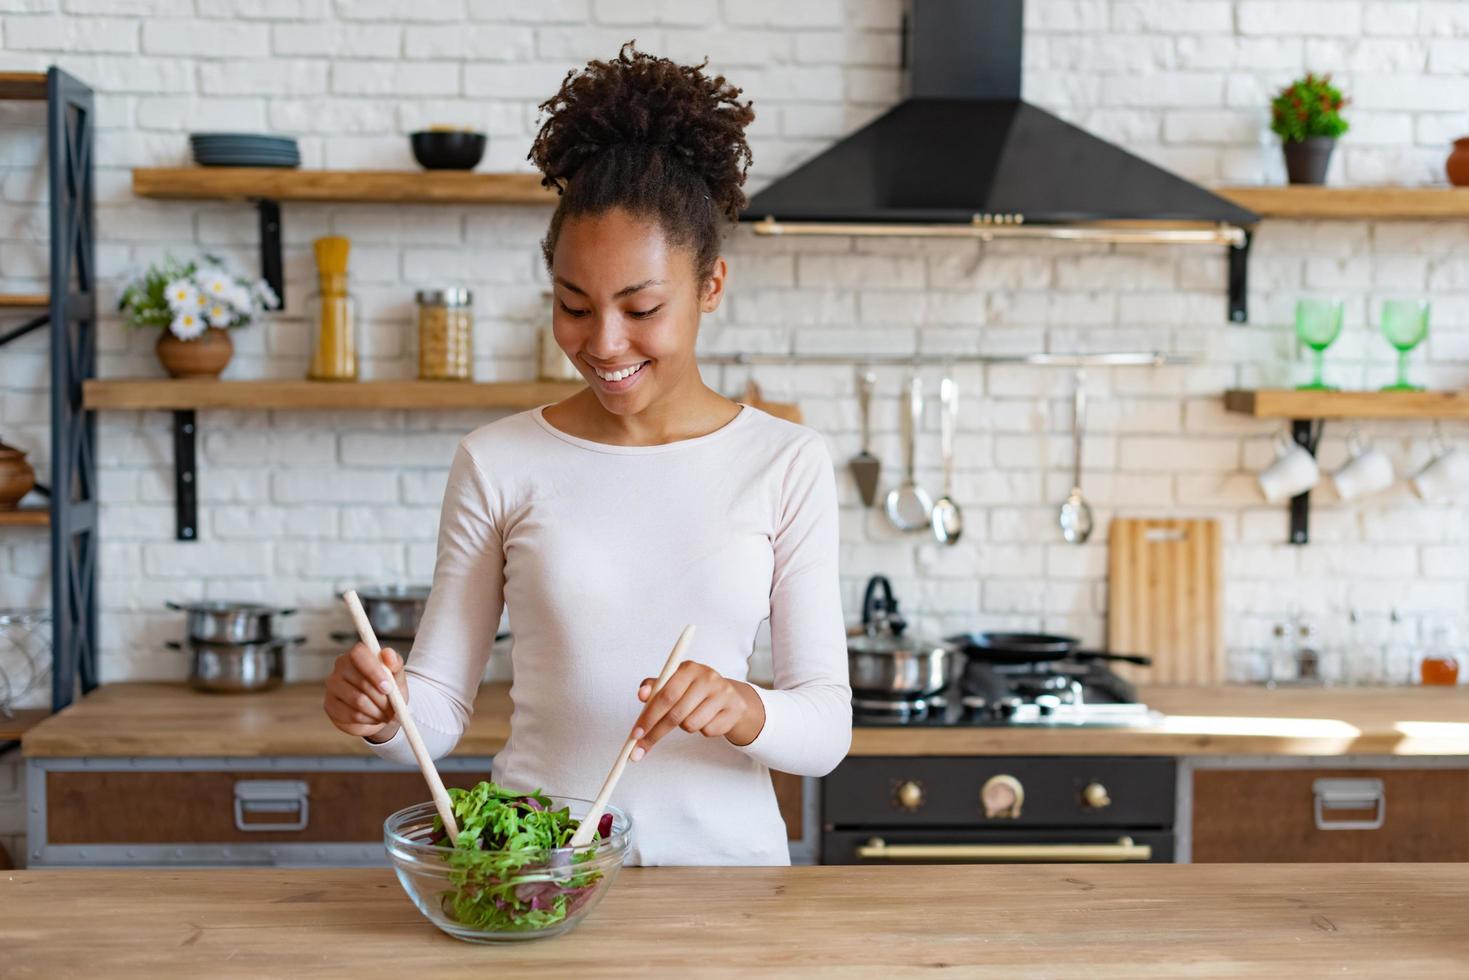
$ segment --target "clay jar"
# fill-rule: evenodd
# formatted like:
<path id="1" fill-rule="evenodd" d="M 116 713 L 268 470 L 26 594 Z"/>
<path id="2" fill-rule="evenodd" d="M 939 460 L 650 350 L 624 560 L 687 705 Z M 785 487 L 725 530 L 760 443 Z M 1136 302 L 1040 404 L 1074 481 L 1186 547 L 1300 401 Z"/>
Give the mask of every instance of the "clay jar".
<path id="1" fill-rule="evenodd" d="M 1469 135 L 1455 140 L 1453 149 L 1446 162 L 1446 171 L 1449 182 L 1455 186 L 1469 186 Z"/>
<path id="2" fill-rule="evenodd" d="M 19 502 L 35 485 L 35 475 L 33 469 L 26 460 L 26 453 L 0 442 L 0 511 L 11 511 L 16 509 Z"/>
<path id="3" fill-rule="evenodd" d="M 226 329 L 211 327 L 198 337 L 191 340 L 182 340 L 165 329 L 161 334 L 155 349 L 160 362 L 172 378 L 217 378 L 229 363 L 233 353 L 233 345 Z"/>

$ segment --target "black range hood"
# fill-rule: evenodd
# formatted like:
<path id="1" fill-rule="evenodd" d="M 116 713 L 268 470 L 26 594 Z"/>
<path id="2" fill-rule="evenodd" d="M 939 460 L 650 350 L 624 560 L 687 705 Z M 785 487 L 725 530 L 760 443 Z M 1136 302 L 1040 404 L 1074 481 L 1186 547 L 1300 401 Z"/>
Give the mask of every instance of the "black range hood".
<path id="1" fill-rule="evenodd" d="M 995 238 L 1038 238 L 1137 243 L 1225 245 L 1229 251 L 1230 319 L 1243 322 L 1245 270 L 1250 231 L 1260 216 L 1025 102 L 1020 99 L 1023 0 L 913 0 L 904 53 L 909 72 L 909 97 L 890 111 L 754 195 L 742 217 L 760 234 L 911 235 Z"/>

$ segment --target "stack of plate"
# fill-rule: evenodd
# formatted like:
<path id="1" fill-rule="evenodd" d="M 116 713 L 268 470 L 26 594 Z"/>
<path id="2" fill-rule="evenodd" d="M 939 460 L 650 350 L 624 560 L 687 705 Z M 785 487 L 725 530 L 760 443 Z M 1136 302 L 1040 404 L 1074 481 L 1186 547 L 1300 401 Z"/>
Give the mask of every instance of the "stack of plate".
<path id="1" fill-rule="evenodd" d="M 240 133 L 196 133 L 189 136 L 195 162 L 203 166 L 267 167 L 298 167 L 301 161 L 297 143 L 293 138 Z"/>

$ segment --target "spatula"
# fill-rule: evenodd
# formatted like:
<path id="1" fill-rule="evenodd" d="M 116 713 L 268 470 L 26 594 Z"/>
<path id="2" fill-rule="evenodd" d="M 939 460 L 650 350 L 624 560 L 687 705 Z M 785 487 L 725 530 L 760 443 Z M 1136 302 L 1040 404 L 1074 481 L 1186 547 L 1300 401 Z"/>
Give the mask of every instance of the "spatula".
<path id="1" fill-rule="evenodd" d="M 858 376 L 858 391 L 862 433 L 862 447 L 860 452 L 849 461 L 849 469 L 853 476 L 865 506 L 871 507 L 875 503 L 882 464 L 870 451 L 870 408 L 876 380 L 875 372 L 865 369 Z"/>
<path id="2" fill-rule="evenodd" d="M 433 802 L 453 846 L 459 833 L 448 794 L 397 685 L 393 683 L 386 694 L 429 788 Z M 362 641 L 375 656 L 380 656 L 381 648 L 359 598 L 354 590 L 347 590 L 343 596 Z"/>
<path id="3" fill-rule="evenodd" d="M 624 744 L 614 765 L 605 780 L 591 808 L 582 819 L 570 842 L 570 847 L 580 847 L 590 843 L 613 792 L 638 741 L 630 736 Z M 696 629 L 692 624 L 685 627 L 678 638 L 662 670 L 651 689 L 649 700 L 661 690 L 683 659 Z"/>

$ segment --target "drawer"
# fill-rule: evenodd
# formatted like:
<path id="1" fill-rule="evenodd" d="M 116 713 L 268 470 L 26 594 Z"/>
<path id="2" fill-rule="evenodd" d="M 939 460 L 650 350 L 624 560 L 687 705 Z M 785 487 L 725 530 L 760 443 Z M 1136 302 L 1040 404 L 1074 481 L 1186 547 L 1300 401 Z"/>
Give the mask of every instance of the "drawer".
<path id="1" fill-rule="evenodd" d="M 260 771 L 50 771 L 46 773 L 47 841 L 53 845 L 84 844 L 297 843 L 381 841 L 383 819 L 398 809 L 424 801 L 428 794 L 418 772 L 295 771 L 274 768 Z M 446 785 L 468 787 L 478 781 L 476 774 L 444 772 Z"/>
<path id="2" fill-rule="evenodd" d="M 296 771 L 274 768 L 267 770 L 128 771 L 124 770 L 47 771 L 46 775 L 47 839 L 50 844 L 356 843 L 381 841 L 383 820 L 394 811 L 424 801 L 428 793 L 418 772 Z M 803 839 L 802 778 L 773 771 L 772 781 L 790 841 Z M 443 771 L 446 786 L 470 787 L 484 776 L 479 773 Z"/>
<path id="3" fill-rule="evenodd" d="M 1382 769 L 1200 770 L 1193 773 L 1192 860 L 1197 863 L 1250 862 L 1298 862 L 1469 861 L 1469 769 Z"/>

